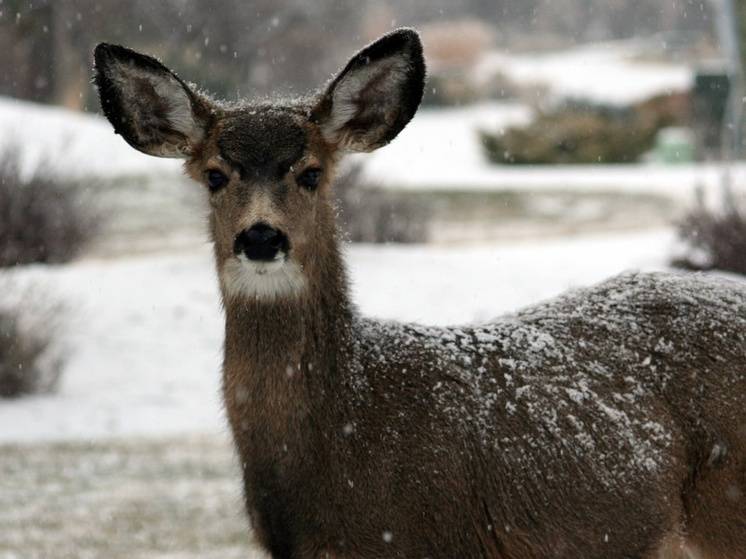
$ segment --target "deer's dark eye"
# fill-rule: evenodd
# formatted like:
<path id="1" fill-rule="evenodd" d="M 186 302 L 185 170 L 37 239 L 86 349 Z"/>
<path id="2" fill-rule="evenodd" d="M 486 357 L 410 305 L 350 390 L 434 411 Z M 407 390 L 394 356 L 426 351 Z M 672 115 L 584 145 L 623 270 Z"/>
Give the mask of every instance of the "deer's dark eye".
<path id="1" fill-rule="evenodd" d="M 228 182 L 228 179 L 225 174 L 218 170 L 209 170 L 207 173 L 207 184 L 210 190 L 210 191 L 214 192 L 225 186 Z"/>
<path id="2" fill-rule="evenodd" d="M 309 190 L 314 190 L 318 187 L 322 174 L 322 170 L 318 168 L 310 168 L 305 170 L 299 175 L 297 179 L 297 183 L 301 186 Z"/>

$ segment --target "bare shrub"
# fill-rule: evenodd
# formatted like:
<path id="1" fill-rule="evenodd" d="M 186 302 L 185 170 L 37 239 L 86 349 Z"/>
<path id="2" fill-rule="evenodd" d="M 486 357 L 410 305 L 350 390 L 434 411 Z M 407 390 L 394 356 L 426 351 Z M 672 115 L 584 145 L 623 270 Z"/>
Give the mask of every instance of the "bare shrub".
<path id="1" fill-rule="evenodd" d="M 79 182 L 62 179 L 47 165 L 42 164 L 31 173 L 23 174 L 20 162 L 20 151 L 17 146 L 9 146 L 0 151 L 0 267 L 5 267 L 33 263 L 62 263 L 74 258 L 87 246 L 99 229 L 100 215 L 87 204 L 83 196 L 83 185 Z"/>
<path id="2" fill-rule="evenodd" d="M 31 292 L 27 292 L 9 304 L 6 299 L 4 306 L 0 310 L 0 398 L 15 398 L 25 395 L 51 392 L 58 383 L 64 361 L 64 352 L 57 341 L 64 308 L 60 305 L 54 304 L 32 297 Z M 12 289 L 5 281 L 2 287 L 3 291 L 7 296 Z"/>
<path id="3" fill-rule="evenodd" d="M 335 188 L 342 225 L 351 242 L 382 243 L 405 243 L 426 242 L 428 235 L 428 224 L 431 212 L 426 205 L 402 194 L 387 191 L 377 188 L 364 180 L 361 165 L 357 164 L 351 166 L 338 177 Z"/>
<path id="4" fill-rule="evenodd" d="M 700 194 L 697 206 L 678 224 L 678 236 L 685 244 L 687 250 L 683 257 L 674 258 L 672 265 L 691 270 L 719 270 L 746 275 L 746 218 L 742 203 L 732 199 L 727 199 L 723 210 L 717 211 L 708 208 Z"/>

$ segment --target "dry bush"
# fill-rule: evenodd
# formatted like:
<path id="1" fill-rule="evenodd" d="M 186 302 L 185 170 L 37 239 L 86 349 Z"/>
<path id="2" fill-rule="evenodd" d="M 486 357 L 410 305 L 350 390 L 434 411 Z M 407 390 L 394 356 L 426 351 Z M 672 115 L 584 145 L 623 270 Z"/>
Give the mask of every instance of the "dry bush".
<path id="1" fill-rule="evenodd" d="M 347 170 L 341 173 L 335 184 L 335 189 L 342 226 L 350 241 L 372 243 L 408 243 L 425 242 L 428 236 L 429 208 L 411 199 L 399 194 L 382 190 L 366 182 L 363 178 L 361 165 L 351 165 Z"/>
<path id="2" fill-rule="evenodd" d="M 644 153 L 652 148 L 657 130 L 648 126 L 644 123 L 591 112 L 573 110 L 565 112 L 541 115 L 526 128 L 511 128 L 502 133 L 480 132 L 482 144 L 490 161 L 495 163 L 530 164 L 566 164 L 635 162 Z"/>
<path id="3" fill-rule="evenodd" d="M 99 230 L 100 216 L 84 199 L 82 183 L 61 179 L 50 167 L 42 164 L 27 176 L 22 172 L 20 162 L 20 150 L 15 146 L 9 146 L 0 153 L 0 267 L 5 267 L 33 263 L 59 263 L 68 261 L 77 256 L 88 244 Z"/>
<path id="4" fill-rule="evenodd" d="M 48 393 L 55 388 L 59 380 L 64 360 L 64 353 L 57 340 L 64 311 L 63 307 L 40 299 L 29 291 L 10 304 L 6 300 L 0 311 L 0 397 L 13 398 L 31 394 Z M 12 287 L 5 282 L 2 289 L 6 297 L 11 293 Z"/>
<path id="5" fill-rule="evenodd" d="M 508 75 L 502 72 L 493 72 L 480 86 L 480 92 L 484 98 L 493 99 L 516 99 L 526 95 L 524 89 L 508 77 Z M 532 87 L 531 95 L 536 96 L 539 87 Z"/>
<path id="6" fill-rule="evenodd" d="M 746 204 L 730 199 L 726 200 L 724 210 L 718 211 L 707 208 L 700 194 L 698 205 L 678 224 L 678 237 L 684 242 L 686 249 L 684 256 L 673 259 L 673 265 L 690 270 L 719 270 L 746 275 L 746 214 L 743 208 Z"/>
<path id="7" fill-rule="evenodd" d="M 441 107 L 450 106 L 459 106 L 464 105 L 478 101 L 482 95 L 478 88 L 472 84 L 461 75 L 450 75 L 445 73 L 438 75 L 430 75 L 425 88 L 422 103 L 423 106 Z"/>
<path id="8" fill-rule="evenodd" d="M 657 134 L 662 128 L 682 123 L 678 103 L 670 102 L 667 97 L 652 99 L 626 109 L 610 109 L 579 104 L 571 105 L 550 113 L 541 113 L 532 123 L 525 127 L 510 128 L 502 132 L 480 131 L 481 142 L 489 161 L 500 164 L 558 164 L 623 163 L 634 162 L 653 147 Z"/>

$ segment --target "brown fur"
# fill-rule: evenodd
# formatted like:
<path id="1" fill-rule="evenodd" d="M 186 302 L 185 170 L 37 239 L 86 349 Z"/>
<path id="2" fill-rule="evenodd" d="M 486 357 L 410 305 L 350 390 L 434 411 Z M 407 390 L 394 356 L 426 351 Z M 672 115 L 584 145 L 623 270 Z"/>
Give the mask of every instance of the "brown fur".
<path id="1" fill-rule="evenodd" d="M 211 195 L 210 227 L 226 316 L 223 386 L 225 405 L 242 468 L 248 514 L 260 544 L 275 558 L 480 557 L 499 559 L 745 559 L 746 550 L 746 285 L 740 282 L 673 274 L 628 274 L 483 325 L 446 329 L 375 321 L 359 316 L 351 302 L 335 223 L 331 181 L 342 149 L 372 149 L 392 139 L 411 117 L 422 94 L 421 48 L 412 31 L 399 31 L 359 53 L 323 95 L 303 102 L 224 107 L 189 91 L 187 96 L 172 93 L 180 80 L 154 60 L 124 49 L 104 46 L 97 50 L 98 81 L 107 114 L 132 145 L 150 153 L 188 153 L 187 172 L 202 183 L 209 170 L 220 170 L 230 181 Z M 233 242 L 240 233 L 260 221 L 287 234 L 290 245 L 287 261 L 302 270 L 303 289 L 282 296 L 248 295 L 232 285 L 225 266 L 238 261 Z M 129 101 L 119 59 L 135 65 L 154 90 L 165 79 L 170 98 L 194 103 L 195 121 L 178 121 L 183 130 L 196 131 L 192 137 L 171 134 L 169 116 L 189 114 L 184 106 L 144 115 L 150 105 Z M 323 181 L 314 191 L 301 187 L 298 177 L 308 168 L 323 168 Z M 152 143 L 159 137 L 180 138 L 176 151 Z M 158 134 L 127 121 L 140 118 L 158 123 Z M 334 88 L 342 83 L 344 111 L 334 106 Z"/>
<path id="2" fill-rule="evenodd" d="M 225 401 L 243 465 L 249 514 L 262 542 L 277 557 L 323 557 L 328 551 L 339 557 L 492 557 L 496 558 L 627 557 L 699 559 L 744 557 L 743 500 L 724 501 L 721 479 L 743 490 L 743 472 L 733 475 L 744 457 L 737 433 L 728 430 L 735 407 L 744 405 L 743 346 L 732 352 L 706 328 L 696 328 L 691 338 L 702 337 L 714 345 L 687 367 L 676 361 L 659 364 L 673 375 L 672 384 L 706 369 L 714 377 L 707 397 L 723 409 L 706 420 L 706 432 L 714 428 L 733 454 L 724 464 L 692 465 L 716 440 L 695 428 L 688 434 L 688 394 L 699 393 L 700 379 L 670 389 L 657 404 L 654 390 L 645 395 L 640 411 L 672 432 L 671 444 L 659 450 L 664 453 L 661 468 L 643 478 L 639 469 L 620 467 L 620 480 L 600 482 L 595 459 L 563 458 L 519 443 L 520 449 L 537 454 L 526 462 L 531 471 L 505 470 L 505 459 L 484 450 L 482 443 L 442 412 L 444 405 L 432 395 L 437 382 L 452 382 L 448 366 L 439 369 L 426 349 L 415 345 L 405 352 L 396 346 L 400 341 L 385 331 L 365 341 L 374 347 L 357 346 L 356 322 L 338 279 L 342 271 L 332 258 L 304 298 L 293 302 L 228 304 L 226 326 Z M 519 437 L 537 430 L 529 416 L 514 420 L 498 411 L 499 432 Z M 603 333 L 582 322 L 575 326 L 590 344 L 603 348 Z M 363 377 L 372 385 L 366 388 L 355 386 L 355 371 L 338 370 L 350 361 L 364 364 Z M 497 363 L 518 354 L 498 352 L 489 373 L 498 379 L 508 370 Z M 650 346 L 640 348 L 641 356 L 651 351 L 659 336 L 669 333 L 664 322 L 650 334 Z M 657 322 L 657 306 L 640 311 L 639 320 Z M 614 425 L 599 425 L 595 432 L 600 447 Z M 609 464 L 629 460 L 628 449 L 607 457 Z M 736 382 L 731 404 L 722 405 L 728 382 Z M 644 291 L 668 280 L 644 277 Z M 613 288 L 624 292 L 636 281 L 622 278 Z M 577 301 L 555 302 L 558 317 Z M 379 363 L 377 351 L 396 355 L 395 361 Z M 706 365 L 718 353 L 727 356 L 722 366 Z M 687 351 L 689 338 L 677 340 L 675 351 Z M 705 402 L 690 413 L 699 414 L 710 405 Z M 573 328 L 572 319 L 565 313 L 566 326 Z M 741 366 L 739 374 L 723 367 Z M 537 309 L 552 315 L 551 306 Z M 558 338 L 561 332 L 545 326 Z"/>

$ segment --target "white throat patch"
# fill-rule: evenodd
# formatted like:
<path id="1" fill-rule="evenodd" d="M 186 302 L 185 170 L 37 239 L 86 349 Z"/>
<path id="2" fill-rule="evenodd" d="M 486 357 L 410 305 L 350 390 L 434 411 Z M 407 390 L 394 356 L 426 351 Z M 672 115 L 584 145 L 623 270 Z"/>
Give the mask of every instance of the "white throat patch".
<path id="1" fill-rule="evenodd" d="M 297 295 L 301 293 L 305 287 L 306 281 L 301 269 L 297 263 L 285 259 L 284 255 L 274 261 L 266 262 L 254 262 L 242 254 L 226 261 L 223 265 L 219 275 L 225 293 L 231 297 L 240 297 L 270 300 Z"/>

